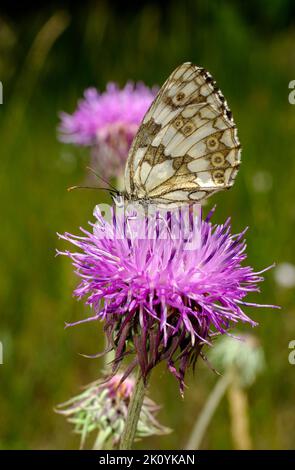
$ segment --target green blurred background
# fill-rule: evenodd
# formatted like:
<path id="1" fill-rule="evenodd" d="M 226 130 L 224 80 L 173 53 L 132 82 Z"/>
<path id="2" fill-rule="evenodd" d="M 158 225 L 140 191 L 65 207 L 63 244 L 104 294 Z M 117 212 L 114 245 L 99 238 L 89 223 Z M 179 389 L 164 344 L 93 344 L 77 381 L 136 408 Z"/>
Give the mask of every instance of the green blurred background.
<path id="1" fill-rule="evenodd" d="M 4 364 L 0 366 L 0 449 L 48 449 L 78 448 L 78 438 L 72 434 L 70 425 L 53 412 L 53 407 L 78 392 L 80 386 L 98 378 L 103 361 L 82 358 L 79 353 L 95 353 L 103 347 L 102 325 L 91 324 L 64 330 L 64 322 L 80 319 L 87 314 L 84 306 L 72 298 L 72 291 L 77 282 L 68 259 L 55 258 L 55 249 L 62 246 L 55 232 L 75 232 L 91 218 L 94 205 L 101 201 L 101 193 L 82 191 L 67 193 L 66 188 L 84 180 L 87 153 L 57 142 L 56 131 L 59 110 L 72 112 L 86 87 L 95 86 L 102 90 L 110 79 L 122 85 L 129 79 L 142 80 L 149 85 L 161 84 L 176 66 L 188 60 L 206 68 L 213 74 L 228 100 L 234 115 L 243 148 L 243 163 L 234 188 L 211 199 L 207 207 L 218 204 L 214 220 L 221 223 L 230 214 L 233 218 L 233 230 L 239 231 L 249 224 L 248 241 L 249 262 L 258 270 L 272 263 L 295 263 L 294 240 L 295 218 L 295 159 L 294 151 L 295 107 L 288 102 L 288 83 L 295 78 L 295 9 L 293 0 L 209 1 L 124 2 L 84 1 L 77 4 L 73 2 L 52 2 L 43 8 L 38 2 L 25 2 L 16 10 L 13 2 L 0 2 L 0 79 L 3 84 L 3 103 L 0 108 L 1 171 L 0 176 L 1 226 L 0 338 L 4 349 Z M 250 300 L 283 305 L 282 311 L 262 309 L 246 311 L 261 324 L 255 331 L 265 349 L 267 368 L 249 392 L 251 431 L 255 449 L 292 449 L 295 441 L 295 367 L 288 363 L 288 343 L 295 338 L 294 289 L 281 287 L 275 280 L 274 271 L 267 272 L 261 295 L 253 295 Z M 161 438 L 149 438 L 137 444 L 138 448 L 179 449 L 184 446 L 195 419 L 216 381 L 216 376 L 200 361 L 195 376 L 189 375 L 184 401 L 180 398 L 176 381 L 160 365 L 152 377 L 151 396 L 164 406 L 159 416 L 163 423 L 175 430 L 172 434 Z M 227 401 L 223 401 L 204 439 L 203 449 L 232 449 Z"/>

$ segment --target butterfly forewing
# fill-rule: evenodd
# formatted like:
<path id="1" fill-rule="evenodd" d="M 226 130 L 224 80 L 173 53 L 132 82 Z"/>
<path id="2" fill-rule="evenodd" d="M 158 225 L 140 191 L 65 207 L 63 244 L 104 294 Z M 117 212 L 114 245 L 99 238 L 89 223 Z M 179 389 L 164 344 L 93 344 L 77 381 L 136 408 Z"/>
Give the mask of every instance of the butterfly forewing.
<path id="1" fill-rule="evenodd" d="M 177 203 L 181 204 L 201 200 L 220 190 L 228 188 L 233 184 L 240 162 L 240 146 L 235 125 L 225 99 L 208 72 L 190 63 L 185 63 L 176 69 L 164 84 L 147 112 L 131 146 L 126 166 L 125 181 L 127 196 L 132 199 L 144 199 L 166 204 Z"/>

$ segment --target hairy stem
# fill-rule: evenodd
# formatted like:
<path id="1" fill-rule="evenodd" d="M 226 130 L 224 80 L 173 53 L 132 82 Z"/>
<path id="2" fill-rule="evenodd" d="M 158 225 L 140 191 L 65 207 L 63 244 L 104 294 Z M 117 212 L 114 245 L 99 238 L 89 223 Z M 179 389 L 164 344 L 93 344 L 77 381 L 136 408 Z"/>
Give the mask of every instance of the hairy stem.
<path id="1" fill-rule="evenodd" d="M 120 446 L 120 450 L 131 450 L 132 446 L 134 440 L 138 422 L 144 398 L 146 389 L 146 387 L 143 381 L 140 368 L 138 368 L 138 372 L 136 381 L 133 392 L 128 409 L 128 412 L 124 430 L 121 437 Z"/>

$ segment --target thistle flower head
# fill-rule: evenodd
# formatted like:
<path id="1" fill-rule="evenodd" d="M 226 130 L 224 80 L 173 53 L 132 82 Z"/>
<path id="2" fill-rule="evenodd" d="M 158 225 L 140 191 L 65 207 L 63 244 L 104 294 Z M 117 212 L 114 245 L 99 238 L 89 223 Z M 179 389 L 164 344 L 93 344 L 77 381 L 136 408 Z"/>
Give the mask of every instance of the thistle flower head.
<path id="1" fill-rule="evenodd" d="M 131 375 L 122 383 L 122 374 L 116 374 L 111 379 L 103 381 L 97 381 L 87 386 L 81 394 L 58 406 L 56 412 L 66 416 L 69 422 L 75 425 L 74 431 L 81 435 L 81 440 L 80 447 L 83 448 L 87 437 L 91 432 L 96 431 L 97 436 L 95 445 L 96 449 L 112 448 L 118 445 L 125 423 L 129 403 L 134 388 L 135 380 Z M 155 418 L 159 408 L 147 395 L 144 400 L 137 428 L 136 437 L 139 438 L 155 435 L 161 435 L 169 433 L 172 430 L 161 425 Z"/>
<path id="2" fill-rule="evenodd" d="M 143 83 L 132 84 L 130 81 L 122 90 L 114 83 L 108 84 L 105 92 L 101 93 L 94 88 L 87 89 L 84 93 L 84 99 L 79 102 L 74 114 L 60 113 L 61 122 L 58 130 L 61 141 L 81 146 L 91 146 L 91 155 L 93 167 L 97 168 L 107 177 L 116 176 L 118 171 L 122 173 L 130 146 L 144 115 L 155 96 L 156 90 L 147 88 Z"/>
<path id="3" fill-rule="evenodd" d="M 116 214 L 116 206 L 112 210 L 111 222 L 106 221 L 97 207 L 95 211 L 96 222 L 92 227 L 92 232 L 84 231 L 82 237 L 66 234 L 62 237 L 76 246 L 81 251 L 63 252 L 71 258 L 81 282 L 74 294 L 79 298 L 86 297 L 86 302 L 94 309 L 94 315 L 83 321 L 103 319 L 109 342 L 116 352 L 115 369 L 127 352 L 136 355 L 129 366 L 129 372 L 139 363 L 144 379 L 155 365 L 161 361 L 166 361 L 169 369 L 178 379 L 183 390 L 185 372 L 189 365 L 194 365 L 205 343 L 209 343 L 212 336 L 226 333 L 231 326 L 241 322 L 257 325 L 242 309 L 247 306 L 260 306 L 244 301 L 248 294 L 259 290 L 257 286 L 264 278 L 250 267 L 241 265 L 246 258 L 244 232 L 232 235 L 229 220 L 221 225 L 213 225 L 210 221 L 210 215 L 204 220 L 189 210 L 187 225 L 183 211 L 169 212 L 166 218 L 156 213 L 155 218 L 145 214 L 140 221 L 132 213 Z M 194 230 L 184 234 L 182 228 L 192 224 Z M 151 219 L 156 224 L 151 231 Z"/>

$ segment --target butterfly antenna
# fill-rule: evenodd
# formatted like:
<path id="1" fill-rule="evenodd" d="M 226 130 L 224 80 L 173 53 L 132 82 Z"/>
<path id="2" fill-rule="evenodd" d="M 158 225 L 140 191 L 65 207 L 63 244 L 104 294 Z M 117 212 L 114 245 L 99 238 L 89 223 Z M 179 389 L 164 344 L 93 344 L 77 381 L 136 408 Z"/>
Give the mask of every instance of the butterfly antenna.
<path id="1" fill-rule="evenodd" d="M 117 194 L 118 194 L 118 190 L 105 179 L 101 176 L 93 169 L 90 167 L 86 167 L 87 169 L 93 173 L 96 177 L 102 181 L 107 185 Z"/>
<path id="2" fill-rule="evenodd" d="M 83 189 L 98 190 L 102 190 L 107 191 L 113 196 L 114 191 L 113 190 L 108 188 L 98 187 L 84 186 L 77 185 L 67 188 L 67 191 L 71 192 L 72 191 L 78 189 Z"/>

